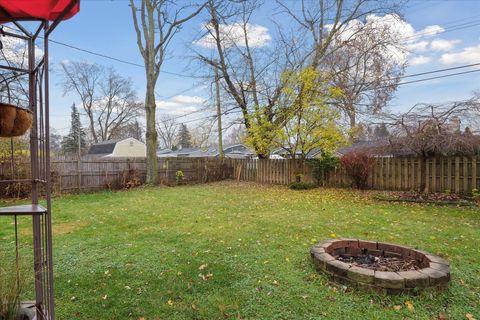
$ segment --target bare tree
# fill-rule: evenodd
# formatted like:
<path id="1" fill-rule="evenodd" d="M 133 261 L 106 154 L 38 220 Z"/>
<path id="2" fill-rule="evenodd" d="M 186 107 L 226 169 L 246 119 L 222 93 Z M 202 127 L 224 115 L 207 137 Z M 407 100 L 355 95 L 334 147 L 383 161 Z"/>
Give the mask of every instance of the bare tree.
<path id="1" fill-rule="evenodd" d="M 393 30 L 393 22 L 389 20 L 401 19 L 395 15 L 388 15 L 392 18 L 384 18 L 387 22 L 379 23 L 374 20 L 360 26 L 357 22 L 354 27 L 347 28 L 349 33 L 356 32 L 355 36 L 345 36 L 346 31 L 337 35 L 334 48 L 325 58 L 322 68 L 329 71 L 332 75 L 332 84 L 342 90 L 343 94 L 335 101 L 336 106 L 344 113 L 351 130 L 351 137 L 355 140 L 355 130 L 359 114 L 373 114 L 380 111 L 391 100 L 400 80 L 400 76 L 404 74 L 406 63 L 406 52 L 401 43 L 401 35 L 397 30 Z M 361 31 L 355 32 L 358 27 Z M 397 56 L 392 55 L 395 51 Z"/>
<path id="2" fill-rule="evenodd" d="M 0 77 L 0 101 L 4 103 L 9 103 L 28 108 L 28 74 L 13 70 L 2 70 Z M 28 63 L 27 54 L 28 51 L 27 42 L 23 40 L 11 37 L 2 37 L 1 41 L 0 58 L 7 66 L 20 69 L 25 69 Z"/>
<path id="3" fill-rule="evenodd" d="M 198 6 L 191 11 L 192 7 L 186 5 L 182 6 L 175 0 L 141 0 L 140 8 L 137 8 L 133 0 L 130 0 L 130 3 L 135 31 L 137 36 L 137 44 L 140 52 L 144 60 L 145 67 L 146 81 L 145 108 L 146 112 L 146 134 L 147 156 L 147 183 L 154 184 L 158 184 L 158 166 L 156 150 L 157 150 L 157 129 L 155 123 L 156 104 L 155 103 L 155 88 L 169 45 L 174 37 L 180 30 L 183 24 L 197 15 L 202 11 L 203 6 Z"/>
<path id="4" fill-rule="evenodd" d="M 300 103 L 294 101 L 290 106 L 280 106 L 279 101 L 286 83 L 285 73 L 298 72 L 309 67 L 324 72 L 322 67 L 327 55 L 332 54 L 339 45 L 335 40 L 336 36 L 343 31 L 350 22 L 364 18 L 369 14 L 377 12 L 392 12 L 395 5 L 386 1 L 375 1 L 359 0 L 348 2 L 342 0 L 326 1 L 300 1 L 286 4 L 279 2 L 282 18 L 290 19 L 299 26 L 296 30 L 284 31 L 279 24 L 277 36 L 272 39 L 268 48 L 257 47 L 251 36 L 252 26 L 252 16 L 261 5 L 261 1 L 234 1 L 208 0 L 208 9 L 210 14 L 209 21 L 204 25 L 208 35 L 196 42 L 215 49 L 215 58 L 208 54 L 199 54 L 201 61 L 219 70 L 225 90 L 241 112 L 243 122 L 250 137 L 252 134 L 251 123 L 269 122 L 271 128 L 281 128 L 289 119 L 290 112 L 286 112 L 285 108 L 292 108 Z M 264 148 L 266 141 L 259 141 L 252 145 L 260 158 L 267 157 L 268 148 Z M 303 90 L 299 90 L 297 99 L 301 98 Z M 273 140 L 270 135 L 264 135 L 264 139 Z M 301 37 L 297 36 L 306 32 L 308 36 Z"/>
<path id="5" fill-rule="evenodd" d="M 191 138 L 192 146 L 200 148 L 205 148 L 211 146 L 211 139 L 216 138 L 213 136 L 212 138 L 212 133 L 214 125 L 214 120 L 207 119 L 197 125 L 192 129 L 191 134 Z M 224 147 L 219 145 L 219 149 Z"/>
<path id="6" fill-rule="evenodd" d="M 144 128 L 137 119 L 128 123 L 122 126 L 116 128 L 111 134 L 111 138 L 113 139 L 117 139 L 134 138 L 140 141 L 144 142 Z"/>
<path id="7" fill-rule="evenodd" d="M 119 129 L 134 121 L 141 113 L 143 105 L 137 101 L 137 96 L 130 79 L 125 78 L 120 75 L 112 68 L 105 69 L 98 65 L 85 62 L 73 61 L 75 62 L 62 63 L 64 74 L 63 84 L 64 94 L 74 91 L 78 95 L 81 100 L 83 108 L 89 120 L 90 133 L 94 142 L 110 140 L 118 133 Z"/>
<path id="8" fill-rule="evenodd" d="M 314 68 L 331 75 L 333 85 L 343 90 L 344 94 L 335 100 L 337 107 L 343 112 L 354 138 L 355 128 L 359 113 L 367 112 L 377 112 L 391 99 L 398 83 L 398 76 L 403 75 L 405 64 L 405 49 L 399 40 L 404 36 L 393 27 L 393 23 L 401 23 L 400 17 L 395 13 L 399 10 L 401 1 L 367 0 L 355 0 L 351 1 L 337 0 L 323 0 L 313 1 L 301 0 L 293 4 L 282 0 L 277 0 L 282 12 L 290 16 L 296 23 L 298 27 L 291 37 L 283 36 L 285 46 L 294 41 L 299 33 L 305 35 L 298 45 L 299 49 L 295 63 Z M 374 15 L 385 15 L 380 18 Z"/>
<path id="9" fill-rule="evenodd" d="M 163 148 L 171 149 L 175 146 L 177 134 L 179 128 L 179 124 L 174 117 L 165 114 L 165 115 L 160 116 L 156 123 L 157 127 L 157 131 L 160 142 L 160 146 Z"/>
<path id="10" fill-rule="evenodd" d="M 136 118 L 140 115 L 143 108 L 143 104 L 139 102 L 131 80 L 124 78 L 118 74 L 113 69 L 109 69 L 106 76 L 100 84 L 100 89 L 101 98 L 96 100 L 93 110 L 95 117 L 95 124 L 97 135 L 102 141 L 110 140 L 115 132 L 120 128 L 126 125 L 133 123 Z"/>
<path id="11" fill-rule="evenodd" d="M 404 155 L 409 153 L 413 153 L 419 157 L 421 164 L 421 183 L 419 191 L 424 192 L 426 185 L 426 161 L 429 157 L 441 155 L 441 156 L 462 155 L 474 155 L 480 153 L 480 136 L 472 134 L 469 130 L 462 131 L 461 125 L 462 119 L 467 123 L 470 118 L 480 118 L 480 100 L 477 98 L 473 98 L 464 101 L 440 104 L 418 104 L 411 108 L 408 112 L 396 115 L 384 115 L 385 122 L 394 130 L 394 135 L 389 138 L 390 144 L 388 148 L 389 152 L 395 155 Z"/>
<path id="12" fill-rule="evenodd" d="M 92 64 L 85 61 L 72 61 L 74 62 L 62 63 L 61 64 L 63 71 L 63 78 L 61 83 L 63 87 L 63 94 L 65 95 L 72 92 L 75 92 L 81 100 L 82 106 L 89 120 L 89 128 L 92 138 L 95 142 L 99 141 L 95 128 L 94 122 L 95 123 L 93 111 L 95 101 L 97 98 L 97 93 L 103 72 L 102 67 L 97 64 Z"/>
<path id="13" fill-rule="evenodd" d="M 231 127 L 226 137 L 225 141 L 225 145 L 228 146 L 243 143 L 247 134 L 245 127 L 243 123 L 239 124 L 237 124 Z"/>
<path id="14" fill-rule="evenodd" d="M 261 110 L 266 116 L 270 122 L 275 121 L 277 115 L 275 107 L 281 92 L 280 73 L 277 69 L 281 64 L 278 50 L 262 48 L 261 43 L 256 43 L 251 33 L 253 26 L 251 22 L 252 15 L 260 6 L 260 1 L 241 1 L 237 2 L 208 0 L 209 22 L 205 24 L 206 35 L 196 43 L 216 50 L 215 59 L 210 55 L 199 53 L 198 55 L 201 61 L 217 70 L 225 90 L 242 114 L 242 120 L 248 131 L 251 126 L 252 114 L 257 113 Z M 263 158 L 267 156 L 258 146 L 253 145 L 259 156 Z"/>

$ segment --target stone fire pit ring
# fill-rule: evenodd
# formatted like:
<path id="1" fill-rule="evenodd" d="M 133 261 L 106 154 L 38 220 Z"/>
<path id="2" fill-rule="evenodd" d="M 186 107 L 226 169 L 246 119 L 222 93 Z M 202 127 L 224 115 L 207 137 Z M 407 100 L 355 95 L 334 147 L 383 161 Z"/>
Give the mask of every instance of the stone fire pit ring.
<path id="1" fill-rule="evenodd" d="M 311 254 L 316 270 L 326 274 L 336 282 L 362 289 L 391 294 L 416 291 L 426 289 L 436 289 L 443 290 L 447 288 L 450 280 L 450 270 L 448 262 L 441 258 L 427 252 L 404 246 L 393 244 L 355 239 L 334 239 L 323 241 L 311 248 Z M 400 271 L 396 272 L 390 271 L 378 271 L 354 265 L 337 260 L 340 255 L 370 255 L 376 257 L 396 257 L 404 259 L 414 260 L 418 270 Z"/>

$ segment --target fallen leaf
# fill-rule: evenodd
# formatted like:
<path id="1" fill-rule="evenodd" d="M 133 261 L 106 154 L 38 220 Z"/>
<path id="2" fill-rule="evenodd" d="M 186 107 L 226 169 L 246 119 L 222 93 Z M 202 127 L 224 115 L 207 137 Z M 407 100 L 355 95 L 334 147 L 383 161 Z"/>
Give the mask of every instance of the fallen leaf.
<path id="1" fill-rule="evenodd" d="M 468 313 L 465 315 L 468 320 L 475 320 L 474 316 L 472 314 Z"/>
<path id="2" fill-rule="evenodd" d="M 413 304 L 412 302 L 407 300 L 406 302 L 405 300 L 405 304 L 409 311 L 414 311 L 414 309 L 415 309 Z"/>
<path id="3" fill-rule="evenodd" d="M 170 299 L 167 301 L 167 303 L 170 307 L 171 306 L 175 303 Z"/>
<path id="4" fill-rule="evenodd" d="M 202 264 L 199 268 L 200 271 L 204 270 L 208 265 L 209 264 Z"/>
<path id="5" fill-rule="evenodd" d="M 106 295 L 105 295 L 101 298 L 104 300 L 106 300 L 108 296 Z"/>
<path id="6" fill-rule="evenodd" d="M 400 305 L 395 305 L 394 304 L 393 309 L 397 311 L 401 310 L 402 306 Z"/>

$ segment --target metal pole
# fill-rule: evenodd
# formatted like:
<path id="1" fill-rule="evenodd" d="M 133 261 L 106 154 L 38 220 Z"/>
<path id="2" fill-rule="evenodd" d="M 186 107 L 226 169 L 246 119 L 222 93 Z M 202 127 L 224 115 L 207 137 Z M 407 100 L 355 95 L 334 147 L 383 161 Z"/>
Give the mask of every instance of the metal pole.
<path id="1" fill-rule="evenodd" d="M 50 313 L 49 316 L 51 320 L 55 320 L 54 291 L 53 258 L 53 245 L 52 222 L 51 190 L 51 175 L 50 152 L 50 136 L 49 113 L 49 53 L 48 34 L 45 34 L 49 27 L 48 21 L 44 21 L 44 93 L 45 105 L 45 150 L 46 164 L 45 168 L 46 172 L 46 189 L 47 211 L 47 242 L 48 276 L 49 284 L 48 288 L 49 304 L 49 309 Z"/>
<path id="2" fill-rule="evenodd" d="M 31 156 L 32 188 L 32 204 L 38 204 L 39 199 L 37 178 L 39 178 L 38 167 L 38 119 L 36 95 L 36 80 L 34 72 L 35 58 L 35 49 L 33 39 L 28 39 L 28 59 L 29 81 L 29 107 L 32 112 L 33 120 L 32 127 L 30 133 L 30 152 Z M 37 311 L 37 319 L 43 319 L 43 283 L 42 270 L 43 266 L 42 255 L 41 223 L 39 214 L 32 217 L 33 223 L 33 233 L 34 263 L 35 289 L 36 297 L 35 304 Z"/>

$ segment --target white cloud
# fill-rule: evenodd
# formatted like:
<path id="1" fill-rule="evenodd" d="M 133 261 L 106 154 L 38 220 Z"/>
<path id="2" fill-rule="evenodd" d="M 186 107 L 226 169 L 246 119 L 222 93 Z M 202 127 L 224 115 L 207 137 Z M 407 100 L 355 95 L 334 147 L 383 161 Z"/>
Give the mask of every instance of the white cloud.
<path id="1" fill-rule="evenodd" d="M 222 36 L 222 41 L 226 47 L 230 47 L 234 46 L 245 47 L 244 31 L 242 23 L 234 23 L 232 24 L 220 24 L 220 32 Z M 268 28 L 264 27 L 264 26 L 247 23 L 246 28 L 249 46 L 253 48 L 267 46 L 271 39 Z M 214 38 L 210 33 L 199 40 L 193 43 L 197 45 L 206 48 L 214 48 L 216 44 Z M 205 25 L 201 28 L 207 29 L 212 27 Z"/>
<path id="2" fill-rule="evenodd" d="M 428 48 L 429 42 L 427 41 L 418 41 L 420 42 L 415 42 L 407 44 L 406 46 L 408 50 L 413 51 L 421 52 L 422 51 L 426 51 Z"/>
<path id="3" fill-rule="evenodd" d="M 421 56 L 416 56 L 409 60 L 410 65 L 419 65 L 429 63 L 432 59 L 431 57 L 420 55 Z"/>
<path id="4" fill-rule="evenodd" d="M 420 64 L 429 62 L 433 59 L 424 55 L 418 55 L 418 53 L 428 51 L 429 49 L 436 50 L 446 50 L 457 42 L 457 40 L 450 41 L 437 38 L 433 42 L 431 38 L 445 31 L 440 25 L 431 25 L 417 31 L 412 25 L 397 15 L 393 14 L 389 14 L 382 16 L 378 16 L 373 14 L 366 17 L 365 24 L 358 20 L 351 21 L 341 32 L 340 39 L 347 42 L 351 37 L 361 36 L 367 39 L 372 36 L 372 31 L 379 33 L 381 39 L 388 39 L 391 43 L 384 46 L 385 54 L 394 63 L 402 63 L 409 61 L 411 65 Z M 367 27 L 365 32 L 358 32 L 362 27 Z M 331 30 L 333 26 L 329 24 L 325 29 Z"/>
<path id="5" fill-rule="evenodd" d="M 480 45 L 474 47 L 465 47 L 462 51 L 454 53 L 448 53 L 442 54 L 440 61 L 445 64 L 451 64 L 458 63 L 471 64 L 480 62 Z"/>
<path id="6" fill-rule="evenodd" d="M 200 109 L 204 105 L 206 101 L 205 99 L 199 96 L 194 96 L 178 95 L 166 100 L 155 101 L 157 108 L 169 114 L 182 114 L 196 111 Z"/>
<path id="7" fill-rule="evenodd" d="M 430 45 L 431 49 L 437 51 L 449 51 L 453 49 L 457 43 L 460 43 L 460 40 L 450 40 L 440 39 L 436 39 L 432 41 Z"/>
<path id="8" fill-rule="evenodd" d="M 432 25 L 426 27 L 417 33 L 417 36 L 432 36 L 436 35 L 445 31 L 445 29 L 438 25 Z"/>

